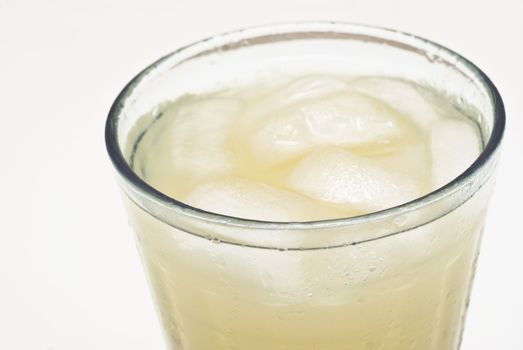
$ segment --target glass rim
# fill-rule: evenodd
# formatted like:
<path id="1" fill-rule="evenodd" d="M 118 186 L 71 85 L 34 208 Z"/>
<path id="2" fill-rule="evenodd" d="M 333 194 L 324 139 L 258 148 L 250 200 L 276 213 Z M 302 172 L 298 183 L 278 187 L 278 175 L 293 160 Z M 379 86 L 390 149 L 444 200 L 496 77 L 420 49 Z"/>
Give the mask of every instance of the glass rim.
<path id="1" fill-rule="evenodd" d="M 111 106 L 105 125 L 105 141 L 108 154 L 114 166 L 123 179 L 141 194 L 166 208 L 184 216 L 210 223 L 221 224 L 252 229 L 271 230 L 300 230 L 338 228 L 375 222 L 417 210 L 445 198 L 467 185 L 469 179 L 479 174 L 498 149 L 502 141 L 505 125 L 505 112 L 502 99 L 496 87 L 487 75 L 470 61 L 449 48 L 415 35 L 393 29 L 369 25 L 343 22 L 323 21 L 300 21 L 256 26 L 230 31 L 203 39 L 182 47 L 162 57 L 138 73 L 121 91 Z M 427 54 L 431 51 L 451 57 L 461 64 L 476 78 L 489 94 L 493 117 L 492 129 L 482 152 L 468 168 L 447 184 L 411 201 L 389 208 L 356 216 L 331 219 L 308 221 L 271 221 L 251 219 L 226 215 L 208 211 L 187 204 L 163 193 L 147 183 L 136 174 L 126 160 L 119 145 L 118 134 L 119 116 L 126 100 L 145 77 L 169 59 L 173 59 L 189 50 L 203 48 L 191 57 L 177 61 L 176 65 L 195 57 L 205 54 L 207 46 L 214 41 L 225 42 L 224 46 L 233 41 L 225 39 L 246 40 L 255 38 L 257 34 L 329 33 L 335 35 L 337 28 L 345 30 L 341 33 L 352 33 L 356 36 L 361 35 L 377 38 L 392 38 L 398 47 L 405 46 Z M 374 33 L 361 34 L 362 30 L 370 30 Z"/>

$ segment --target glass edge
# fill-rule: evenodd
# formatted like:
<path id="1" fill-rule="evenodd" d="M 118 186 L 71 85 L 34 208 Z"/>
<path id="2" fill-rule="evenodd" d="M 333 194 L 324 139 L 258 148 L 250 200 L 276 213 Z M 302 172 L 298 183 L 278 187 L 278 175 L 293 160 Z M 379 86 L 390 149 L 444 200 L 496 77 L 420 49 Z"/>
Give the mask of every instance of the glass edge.
<path id="1" fill-rule="evenodd" d="M 444 198 L 458 190 L 466 184 L 468 179 L 472 177 L 484 167 L 496 152 L 500 145 L 503 137 L 505 126 L 505 112 L 503 102 L 498 90 L 488 76 L 472 62 L 447 47 L 409 33 L 387 28 L 362 24 L 333 21 L 301 21 L 279 23 L 245 28 L 227 32 L 206 38 L 184 46 L 162 57 L 138 73 L 130 82 L 126 84 L 113 103 L 108 114 L 105 127 L 105 143 L 110 158 L 119 175 L 136 190 L 166 208 L 177 212 L 182 215 L 211 223 L 232 225 L 251 229 L 284 230 L 295 230 L 337 228 L 367 223 L 384 219 L 416 210 Z M 493 127 L 489 139 L 480 155 L 466 170 L 449 183 L 423 196 L 406 203 L 379 211 L 353 217 L 314 221 L 292 222 L 275 222 L 249 219 L 219 214 L 190 206 L 164 194 L 145 182 L 130 168 L 118 144 L 118 116 L 123 107 L 124 102 L 144 78 L 166 60 L 188 49 L 205 43 L 209 41 L 227 37 L 233 35 L 237 35 L 259 31 L 292 28 L 296 31 L 302 28 L 310 30 L 315 26 L 326 26 L 350 28 L 365 30 L 407 38 L 440 50 L 453 56 L 475 74 L 490 95 L 492 102 L 494 117 Z"/>

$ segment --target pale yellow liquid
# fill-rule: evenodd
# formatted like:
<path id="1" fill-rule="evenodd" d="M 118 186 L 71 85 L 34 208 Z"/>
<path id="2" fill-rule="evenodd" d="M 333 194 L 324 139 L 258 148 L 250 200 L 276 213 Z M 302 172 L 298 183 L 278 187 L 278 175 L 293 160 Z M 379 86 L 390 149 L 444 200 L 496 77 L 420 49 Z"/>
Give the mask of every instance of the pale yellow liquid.
<path id="1" fill-rule="evenodd" d="M 411 83 L 393 79 L 370 77 L 343 79 L 320 75 L 312 75 L 182 98 L 160 106 L 155 113 L 142 118 L 130 140 L 129 157 L 134 168 L 143 179 L 162 192 L 191 205 L 222 214 L 253 219 L 279 221 L 309 221 L 358 215 L 404 203 L 423 195 L 453 179 L 470 164 L 480 151 L 480 140 L 474 125 L 443 98 L 432 91 Z M 169 226 L 130 203 L 129 208 L 171 348 L 188 350 L 315 349 L 449 350 L 458 348 L 482 225 L 488 185 L 475 196 L 450 214 L 419 228 L 370 242 L 327 249 L 284 250 L 249 247 L 203 239 Z M 341 232 L 314 238 L 317 247 L 326 247 Z"/>

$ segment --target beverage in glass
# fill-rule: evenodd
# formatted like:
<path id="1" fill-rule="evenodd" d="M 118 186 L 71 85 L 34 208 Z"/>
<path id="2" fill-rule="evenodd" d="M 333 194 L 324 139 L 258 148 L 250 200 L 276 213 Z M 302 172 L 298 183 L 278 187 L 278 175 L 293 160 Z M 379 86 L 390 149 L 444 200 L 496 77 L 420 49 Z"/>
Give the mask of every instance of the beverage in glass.
<path id="1" fill-rule="evenodd" d="M 460 56 L 440 46 L 403 33 L 364 26 L 328 23 L 299 23 L 249 29 L 214 37 L 170 54 L 143 71 L 125 89 L 114 104 L 107 122 L 107 146 L 115 167 L 170 348 L 203 350 L 232 349 L 323 349 L 458 350 L 504 124 L 503 106 L 495 87 L 480 70 Z"/>

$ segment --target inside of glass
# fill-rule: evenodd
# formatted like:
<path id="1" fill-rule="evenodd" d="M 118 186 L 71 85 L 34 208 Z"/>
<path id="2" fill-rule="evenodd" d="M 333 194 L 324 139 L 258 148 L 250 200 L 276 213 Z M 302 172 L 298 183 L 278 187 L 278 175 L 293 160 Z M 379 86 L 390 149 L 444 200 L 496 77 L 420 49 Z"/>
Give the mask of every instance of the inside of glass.
<path id="1" fill-rule="evenodd" d="M 291 31 L 285 26 L 279 29 L 270 28 L 232 33 L 206 40 L 165 57 L 142 72 L 124 91 L 120 98 L 117 110 L 117 142 L 128 163 L 132 155 L 133 146 L 141 135 L 132 133 L 135 123 L 152 121 L 139 119 L 148 112 L 154 118 L 156 106 L 165 101 L 172 101 L 185 94 L 195 94 L 268 78 L 276 74 L 291 75 L 312 72 L 386 76 L 408 79 L 433 88 L 447 95 L 457 108 L 463 109 L 479 127 L 485 144 L 492 133 L 494 121 L 493 97 L 475 67 L 454 53 L 418 38 L 394 32 L 364 27 L 344 26 L 333 28 L 320 25 L 313 28 L 298 26 Z M 375 226 L 373 237 L 353 238 L 361 241 L 396 233 L 431 221 L 458 206 L 471 196 L 482 183 L 476 180 L 476 186 L 466 186 L 467 192 L 450 190 L 438 196 L 431 192 L 424 200 L 427 207 L 424 215 L 409 215 L 414 209 L 424 205 L 419 200 L 391 209 L 354 218 L 330 220 L 325 222 L 307 223 L 290 223 L 285 229 L 302 230 L 364 225 Z M 126 190 L 132 200 L 152 215 L 171 225 L 191 233 L 210 232 L 213 225 L 228 227 L 230 232 L 247 228 L 251 231 L 281 229 L 284 224 L 261 222 L 231 218 L 184 206 L 183 203 L 169 202 L 157 195 L 151 198 L 145 189 L 135 183 Z M 384 221 L 390 219 L 391 214 L 395 216 L 395 222 L 402 222 L 401 227 L 383 226 Z M 228 240 L 226 233 L 222 240 Z"/>

